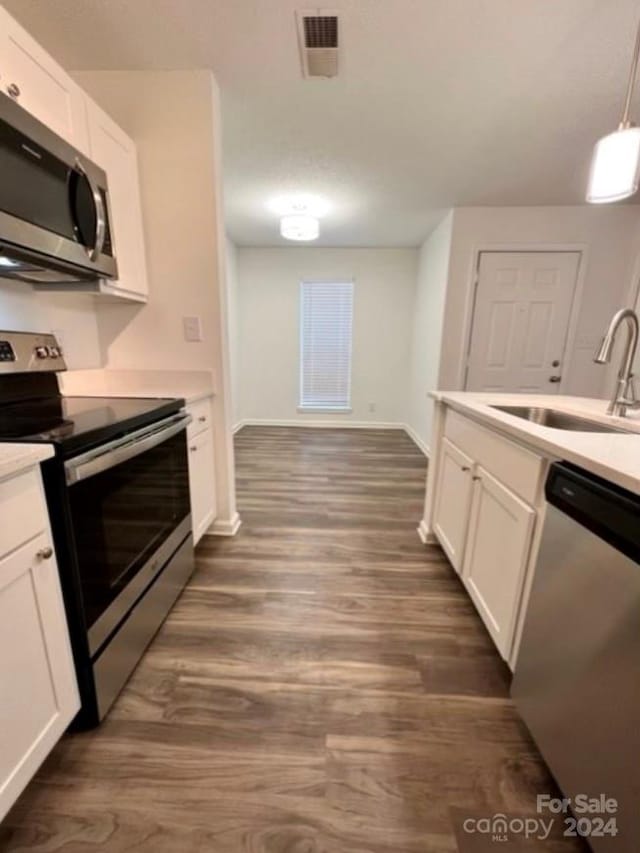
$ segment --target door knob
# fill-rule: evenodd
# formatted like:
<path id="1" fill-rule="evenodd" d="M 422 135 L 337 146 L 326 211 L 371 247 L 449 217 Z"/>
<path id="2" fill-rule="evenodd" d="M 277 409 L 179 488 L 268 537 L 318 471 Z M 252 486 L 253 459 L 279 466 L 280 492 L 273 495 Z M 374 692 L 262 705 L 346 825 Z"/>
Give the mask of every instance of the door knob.
<path id="1" fill-rule="evenodd" d="M 45 560 L 50 559 L 53 555 L 53 550 L 49 545 L 37 551 L 36 555 L 38 559 Z"/>
<path id="2" fill-rule="evenodd" d="M 562 377 L 558 375 L 553 375 L 549 377 L 549 382 L 552 383 L 558 383 L 561 381 Z"/>

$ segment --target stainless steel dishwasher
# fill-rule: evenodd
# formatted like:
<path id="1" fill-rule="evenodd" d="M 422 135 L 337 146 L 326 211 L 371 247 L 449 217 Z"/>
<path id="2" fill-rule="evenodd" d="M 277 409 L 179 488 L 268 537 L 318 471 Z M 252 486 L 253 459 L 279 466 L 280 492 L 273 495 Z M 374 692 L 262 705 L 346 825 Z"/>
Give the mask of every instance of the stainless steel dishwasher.
<path id="1" fill-rule="evenodd" d="M 574 816 L 592 848 L 599 853 L 636 853 L 640 848 L 640 497 L 564 462 L 552 465 L 546 485 L 547 513 L 512 688 L 513 699 L 565 797 L 570 798 Z M 579 795 L 617 799 L 617 814 L 583 810 Z M 599 834 L 595 817 L 616 818 L 618 835 Z"/>

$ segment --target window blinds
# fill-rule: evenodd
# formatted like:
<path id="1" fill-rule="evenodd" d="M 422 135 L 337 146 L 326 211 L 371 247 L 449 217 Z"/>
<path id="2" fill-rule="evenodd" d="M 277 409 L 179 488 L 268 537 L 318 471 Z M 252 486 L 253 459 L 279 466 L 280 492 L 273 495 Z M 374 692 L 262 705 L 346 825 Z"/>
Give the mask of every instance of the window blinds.
<path id="1" fill-rule="evenodd" d="M 350 403 L 353 296 L 353 282 L 301 282 L 300 366 L 300 407 L 304 409 L 323 409 L 338 410 L 349 409 Z"/>

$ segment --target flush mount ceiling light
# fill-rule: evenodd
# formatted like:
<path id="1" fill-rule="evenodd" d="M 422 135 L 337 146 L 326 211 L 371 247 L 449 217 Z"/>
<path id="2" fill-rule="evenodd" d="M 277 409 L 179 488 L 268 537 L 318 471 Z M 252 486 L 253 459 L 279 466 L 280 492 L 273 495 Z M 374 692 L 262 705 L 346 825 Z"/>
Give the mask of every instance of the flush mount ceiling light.
<path id="1" fill-rule="evenodd" d="M 640 128 L 635 127 L 630 120 L 630 109 L 640 53 L 640 25 L 639 23 L 622 117 L 618 130 L 602 138 L 597 142 L 594 151 L 586 200 L 590 203 L 606 203 L 613 202 L 629 197 L 637 191 L 640 171 Z"/>
<path id="2" fill-rule="evenodd" d="M 300 241 L 310 241 L 318 238 L 319 234 L 319 221 L 316 217 L 308 215 L 286 215 L 281 218 L 280 223 L 280 235 L 286 239 Z"/>
<path id="3" fill-rule="evenodd" d="M 286 239 L 301 241 L 309 241 L 317 239 L 319 235 L 319 219 L 329 211 L 330 205 L 321 197 L 310 194 L 300 194 L 283 195 L 274 198 L 266 205 L 270 210 L 280 216 L 280 235 Z"/>

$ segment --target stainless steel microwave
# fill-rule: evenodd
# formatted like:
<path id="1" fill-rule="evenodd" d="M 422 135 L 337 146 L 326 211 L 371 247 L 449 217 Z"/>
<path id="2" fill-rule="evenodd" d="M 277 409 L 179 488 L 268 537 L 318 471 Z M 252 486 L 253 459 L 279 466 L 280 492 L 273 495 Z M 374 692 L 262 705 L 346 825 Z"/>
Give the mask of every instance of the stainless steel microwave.
<path id="1" fill-rule="evenodd" d="M 8 97 L 0 93 L 0 277 L 16 278 L 38 285 L 85 282 L 118 277 L 112 231 L 106 173 Z"/>

